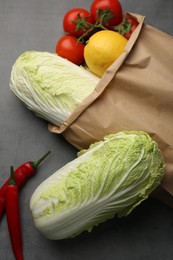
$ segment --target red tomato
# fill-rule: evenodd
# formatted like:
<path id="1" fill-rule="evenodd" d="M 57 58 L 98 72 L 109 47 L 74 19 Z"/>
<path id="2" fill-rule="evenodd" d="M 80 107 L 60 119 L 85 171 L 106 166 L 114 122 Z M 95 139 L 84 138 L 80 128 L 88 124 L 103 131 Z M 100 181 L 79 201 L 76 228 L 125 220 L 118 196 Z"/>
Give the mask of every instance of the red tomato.
<path id="1" fill-rule="evenodd" d="M 114 27 L 114 29 L 118 31 L 121 35 L 122 34 L 128 41 L 131 36 L 134 30 L 135 30 L 139 23 L 138 22 L 135 17 L 134 17 L 128 13 L 124 14 L 124 17 L 122 23 L 121 23 L 117 26 Z"/>
<path id="2" fill-rule="evenodd" d="M 61 37 L 57 43 L 56 48 L 56 53 L 60 56 L 67 59 L 72 62 L 78 65 L 82 64 L 84 60 L 84 44 L 78 42 L 76 38 L 70 35 L 66 35 L 62 37 Z"/>
<path id="3" fill-rule="evenodd" d="M 128 17 L 125 17 L 124 23 L 127 27 L 127 31 L 125 32 L 124 33 L 124 37 L 127 39 L 129 39 L 131 36 L 134 30 L 135 30 L 139 23 L 138 22 L 135 18 L 131 16 L 126 16 Z"/>
<path id="4" fill-rule="evenodd" d="M 90 13 L 86 10 L 82 8 L 76 8 L 69 10 L 65 15 L 63 21 L 63 27 L 65 32 L 70 34 L 78 38 L 83 35 L 83 33 L 87 31 L 91 26 L 89 25 L 94 23 L 94 20 Z"/>
<path id="5" fill-rule="evenodd" d="M 113 13 L 113 17 L 108 20 L 108 24 L 109 27 L 114 26 L 118 24 L 122 21 L 122 16 L 123 16 L 121 3 L 117 0 L 97 0 L 93 1 L 90 7 L 90 11 L 95 21 L 96 21 L 99 15 L 98 16 L 98 11 L 99 9 L 104 10 L 109 9 L 111 13 L 112 15 Z M 103 25 L 107 25 L 107 24 L 103 23 Z"/>

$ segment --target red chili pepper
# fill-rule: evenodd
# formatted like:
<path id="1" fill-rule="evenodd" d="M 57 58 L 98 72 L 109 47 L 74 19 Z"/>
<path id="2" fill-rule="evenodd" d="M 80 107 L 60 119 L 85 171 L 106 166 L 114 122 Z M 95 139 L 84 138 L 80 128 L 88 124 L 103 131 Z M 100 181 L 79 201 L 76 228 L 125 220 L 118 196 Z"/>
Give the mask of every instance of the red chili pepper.
<path id="1" fill-rule="evenodd" d="M 7 220 L 10 237 L 14 255 L 16 258 L 16 260 L 23 260 L 22 245 L 22 238 L 20 220 L 19 201 L 19 196 L 18 187 L 15 180 L 14 175 L 14 171 L 12 166 L 11 168 L 11 176 L 6 189 L 5 204 Z"/>
<path id="2" fill-rule="evenodd" d="M 37 168 L 42 161 L 47 157 L 50 152 L 49 150 L 45 155 L 43 155 L 40 159 L 35 162 L 30 161 L 26 162 L 17 168 L 14 173 L 15 180 L 18 187 L 20 189 L 22 188 L 29 178 L 33 176 L 36 172 Z M 9 180 L 9 178 L 3 185 L 0 190 L 0 221 L 3 216 L 5 209 L 5 195 Z"/>

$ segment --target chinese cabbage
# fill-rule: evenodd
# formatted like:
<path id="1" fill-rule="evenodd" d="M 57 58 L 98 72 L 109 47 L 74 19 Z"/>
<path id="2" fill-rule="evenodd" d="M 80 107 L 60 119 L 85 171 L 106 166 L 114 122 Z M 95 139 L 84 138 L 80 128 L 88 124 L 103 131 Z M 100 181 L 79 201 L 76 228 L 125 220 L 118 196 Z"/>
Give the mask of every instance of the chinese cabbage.
<path id="1" fill-rule="evenodd" d="M 87 150 L 80 152 L 77 158 L 60 169 L 48 178 L 36 189 L 31 198 L 30 205 L 35 227 L 49 239 L 62 239 L 76 236 L 86 230 L 91 231 L 94 226 L 108 219 L 112 218 L 116 215 L 120 217 L 126 216 L 138 205 L 149 196 L 150 193 L 159 185 L 164 174 L 164 163 L 161 152 L 158 147 L 156 142 L 151 139 L 149 135 L 141 131 L 131 131 L 127 132 L 122 132 L 106 136 L 103 141 L 94 144 Z"/>
<path id="2" fill-rule="evenodd" d="M 85 98 L 87 98 L 95 88 L 99 80 L 94 74 L 82 67 L 80 67 L 65 59 L 55 54 L 45 52 L 31 51 L 27 51 L 20 55 L 14 64 L 11 72 L 10 83 L 10 87 L 13 92 L 19 99 L 23 101 L 28 108 L 35 112 L 36 115 L 41 117 L 55 125 L 59 126 L 63 123 Z"/>

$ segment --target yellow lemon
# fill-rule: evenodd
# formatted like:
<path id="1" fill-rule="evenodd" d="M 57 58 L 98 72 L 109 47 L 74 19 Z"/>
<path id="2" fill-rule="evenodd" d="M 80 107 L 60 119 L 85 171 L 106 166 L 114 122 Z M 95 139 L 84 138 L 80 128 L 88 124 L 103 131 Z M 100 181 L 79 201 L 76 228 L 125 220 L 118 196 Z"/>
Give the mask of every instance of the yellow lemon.
<path id="1" fill-rule="evenodd" d="M 84 55 L 85 61 L 89 69 L 98 76 L 101 77 L 109 66 L 121 55 L 124 50 L 127 40 L 124 36 L 121 35 L 117 32 L 110 30 L 103 30 L 98 32 L 97 32 L 90 37 L 84 49 Z"/>

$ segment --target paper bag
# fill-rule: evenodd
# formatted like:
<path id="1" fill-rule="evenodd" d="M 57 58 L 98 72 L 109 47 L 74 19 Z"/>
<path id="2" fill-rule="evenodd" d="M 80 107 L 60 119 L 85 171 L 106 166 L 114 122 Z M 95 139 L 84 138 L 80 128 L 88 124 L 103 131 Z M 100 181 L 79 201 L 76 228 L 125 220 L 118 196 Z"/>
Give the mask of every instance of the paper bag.
<path id="1" fill-rule="evenodd" d="M 148 133 L 158 144 L 162 152 L 166 165 L 166 173 L 161 185 L 152 196 L 155 196 L 173 208 L 173 37 L 152 27 L 144 23 L 145 17 L 139 15 L 133 14 L 140 23 L 128 42 L 125 50 L 121 56 L 110 66 L 99 82 L 95 90 L 73 113 L 64 124 L 59 127 L 49 124 L 49 131 L 56 133 L 61 133 L 65 139 L 78 149 L 86 148 L 95 141 L 102 140 L 105 135 L 125 130 L 142 130 Z"/>

